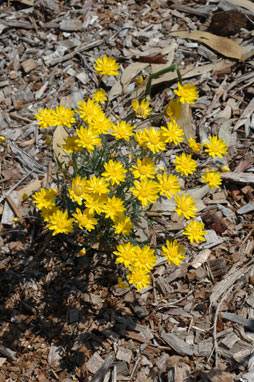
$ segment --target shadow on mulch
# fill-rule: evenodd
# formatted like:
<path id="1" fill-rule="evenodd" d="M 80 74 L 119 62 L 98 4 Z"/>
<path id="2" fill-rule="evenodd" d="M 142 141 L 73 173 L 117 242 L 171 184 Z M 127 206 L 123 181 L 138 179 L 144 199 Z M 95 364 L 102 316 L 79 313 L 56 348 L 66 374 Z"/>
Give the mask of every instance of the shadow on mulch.
<path id="1" fill-rule="evenodd" d="M 51 234 L 43 232 L 40 228 L 31 225 L 28 230 L 19 229 L 6 231 L 4 236 L 6 244 L 21 243 L 27 249 L 1 255 L 2 260 L 9 256 L 6 268 L 0 270 L 0 319 L 2 328 L 1 343 L 17 353 L 18 364 L 22 356 L 28 358 L 32 350 L 46 344 L 48 351 L 52 344 L 62 350 L 63 356 L 56 370 L 64 370 L 74 376 L 76 369 L 81 367 L 103 344 L 107 338 L 100 329 L 106 327 L 114 332 L 123 335 L 126 328 L 124 320 L 131 320 L 134 324 L 139 322 L 135 314 L 126 314 L 119 303 L 121 298 L 115 298 L 112 294 L 112 286 L 117 284 L 117 268 L 112 255 L 91 250 L 83 257 L 78 258 L 76 254 L 81 248 L 70 245 L 62 235 L 52 238 Z M 102 303 L 97 304 L 90 299 L 91 294 L 102 299 Z M 108 349 L 104 348 L 106 353 L 112 351 L 108 342 Z M 47 351 L 44 358 L 47 364 Z M 33 237 L 31 241 L 31 231 Z"/>

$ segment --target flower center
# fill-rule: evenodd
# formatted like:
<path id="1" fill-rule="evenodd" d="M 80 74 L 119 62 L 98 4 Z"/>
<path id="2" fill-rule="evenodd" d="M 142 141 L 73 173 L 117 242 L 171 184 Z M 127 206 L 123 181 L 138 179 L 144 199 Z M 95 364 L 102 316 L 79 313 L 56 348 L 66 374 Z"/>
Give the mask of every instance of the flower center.
<path id="1" fill-rule="evenodd" d="M 148 171 L 147 172 L 147 167 L 143 165 L 142 164 L 139 168 L 139 171 L 141 175 L 146 175 Z"/>
<path id="2" fill-rule="evenodd" d="M 84 189 L 82 185 L 78 184 L 79 185 L 76 185 L 74 189 L 74 193 L 78 196 L 81 196 L 83 193 Z"/>
<path id="3" fill-rule="evenodd" d="M 157 145 L 159 143 L 159 139 L 158 136 L 154 135 L 150 137 L 150 143 L 154 145 Z"/>
<path id="4" fill-rule="evenodd" d="M 137 108 L 136 114 L 139 116 L 144 116 L 145 112 L 144 108 L 140 106 Z"/>

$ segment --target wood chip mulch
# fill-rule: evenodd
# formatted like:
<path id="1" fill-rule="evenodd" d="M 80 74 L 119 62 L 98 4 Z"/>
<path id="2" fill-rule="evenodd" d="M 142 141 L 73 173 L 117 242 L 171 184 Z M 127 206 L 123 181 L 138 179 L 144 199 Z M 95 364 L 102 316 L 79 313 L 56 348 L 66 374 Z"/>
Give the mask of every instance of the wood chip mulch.
<path id="1" fill-rule="evenodd" d="M 22 0 L 7 0 L 0 4 L 0 132 L 9 142 L 0 146 L 0 382 L 72 382 L 76 381 L 209 382 L 254 381 L 254 218 L 254 85 L 254 46 L 253 41 L 254 9 L 252 1 L 204 1 L 128 0 L 120 2 L 113 0 L 86 1 Z M 178 64 L 183 69 L 183 78 L 192 82 L 199 89 L 199 101 L 191 108 L 195 134 L 202 139 L 220 133 L 228 143 L 229 153 L 225 158 L 231 172 L 223 173 L 223 186 L 214 192 L 199 190 L 199 213 L 209 233 L 205 244 L 189 246 L 185 262 L 177 268 L 160 259 L 154 271 L 152 286 L 139 292 L 131 288 L 117 288 L 117 269 L 109 249 L 94 248 L 84 257 L 76 257 L 75 244 L 61 237 L 56 240 L 42 227 L 32 205 L 32 198 L 23 201 L 19 192 L 32 182 L 41 181 L 45 174 L 55 172 L 45 133 L 39 129 L 33 118 L 38 109 L 63 104 L 74 107 L 78 101 L 93 93 L 97 85 L 97 78 L 93 68 L 94 60 L 105 54 L 115 57 L 121 66 L 124 94 L 117 90 L 117 77 L 104 80 L 104 87 L 111 92 L 110 108 L 117 114 L 124 113 L 134 88 L 136 74 L 126 72 L 129 65 L 139 63 L 141 72 L 147 76 L 152 65 Z M 199 41 L 177 36 L 178 31 L 202 31 L 233 41 L 241 47 L 242 59 L 237 59 L 229 46 L 212 47 Z M 162 231 L 170 237 L 181 228 L 181 224 L 172 213 L 153 214 L 153 223 L 149 229 L 155 243 L 162 240 Z M 152 98 L 158 110 L 165 107 L 177 82 L 175 76 L 152 90 Z M 12 223 L 15 216 L 21 219 L 19 223 Z"/>

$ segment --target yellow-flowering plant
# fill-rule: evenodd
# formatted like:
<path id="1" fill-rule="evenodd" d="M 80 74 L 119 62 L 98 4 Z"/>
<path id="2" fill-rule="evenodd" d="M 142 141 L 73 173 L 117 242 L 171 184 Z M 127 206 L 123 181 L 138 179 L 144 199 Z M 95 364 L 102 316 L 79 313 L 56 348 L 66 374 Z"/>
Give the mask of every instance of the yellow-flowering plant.
<path id="1" fill-rule="evenodd" d="M 148 286 L 151 282 L 151 271 L 156 264 L 156 250 L 149 246 L 149 238 L 141 244 L 136 235 L 141 216 L 160 198 L 175 199 L 175 213 L 187 220 L 183 233 L 190 242 L 202 242 L 206 233 L 203 223 L 195 219 L 197 210 L 194 199 L 181 191 L 179 176 L 185 177 L 192 176 L 199 166 L 198 161 L 193 159 L 191 153 L 198 154 L 203 146 L 192 138 L 188 146 L 183 143 L 184 132 L 176 121 L 180 112 L 179 105 L 186 102 L 192 105 L 198 97 L 198 93 L 194 85 L 183 83 L 178 66 L 174 65 L 149 77 L 143 99 L 132 101 L 133 112 L 124 120 L 108 116 L 103 108 L 108 96 L 104 89 L 98 89 L 91 98 L 79 102 L 76 111 L 61 105 L 55 109 L 41 109 L 34 117 L 41 128 L 61 126 L 67 131 L 68 135 L 62 147 L 68 160 L 63 162 L 56 158 L 57 168 L 55 181 L 57 188 L 42 189 L 34 194 L 34 203 L 40 211 L 47 228 L 51 231 L 53 236 L 59 234 L 72 235 L 76 238 L 84 236 L 82 247 L 76 256 L 83 256 L 97 241 L 109 243 L 115 247 L 112 251 L 116 257 L 116 264 L 120 264 L 127 269 L 126 281 L 138 289 Z M 152 79 L 170 70 L 176 70 L 179 78 L 178 87 L 175 91 L 176 99 L 172 99 L 167 106 L 160 128 L 151 126 L 141 130 L 138 124 L 150 116 L 152 112 L 150 97 Z M 161 248 L 161 254 L 168 259 L 168 263 L 181 264 L 184 258 L 185 248 L 176 240 L 166 240 L 166 245 Z M 94 67 L 99 76 L 118 75 L 119 64 L 111 57 L 105 56 L 97 60 Z M 227 152 L 225 143 L 217 137 L 210 137 L 209 142 L 205 143 L 205 150 L 212 158 L 223 155 Z M 167 170 L 159 165 L 164 152 L 170 145 L 181 147 L 183 152 L 172 159 L 171 168 Z M 208 183 L 210 187 L 218 187 L 221 183 L 220 174 L 213 169 L 204 169 L 201 182 Z"/>

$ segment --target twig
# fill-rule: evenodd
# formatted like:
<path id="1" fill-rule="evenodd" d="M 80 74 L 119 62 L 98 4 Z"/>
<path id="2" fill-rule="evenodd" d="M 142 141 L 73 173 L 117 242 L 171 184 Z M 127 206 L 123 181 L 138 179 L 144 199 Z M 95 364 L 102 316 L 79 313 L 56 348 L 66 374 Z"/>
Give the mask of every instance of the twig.
<path id="1" fill-rule="evenodd" d="M 113 356 L 110 354 L 107 358 L 104 363 L 98 371 L 97 371 L 92 380 L 92 382 L 98 382 L 102 381 L 102 380 L 107 372 L 111 366 L 113 362 Z"/>
<path id="2" fill-rule="evenodd" d="M 208 363 L 214 351 L 215 355 L 215 367 L 217 366 L 218 360 L 218 356 L 217 352 L 218 348 L 217 339 L 217 324 L 219 311 L 222 304 L 225 299 L 227 298 L 234 286 L 234 283 L 225 293 L 222 297 L 220 301 L 217 306 L 215 314 L 213 330 L 213 336 L 214 346 L 209 356 L 208 361 Z"/>
<path id="3" fill-rule="evenodd" d="M 13 186 L 4 194 L 0 197 L 0 203 L 8 197 L 12 192 L 13 191 L 28 177 L 32 174 L 33 171 L 31 171 L 26 175 Z"/>

